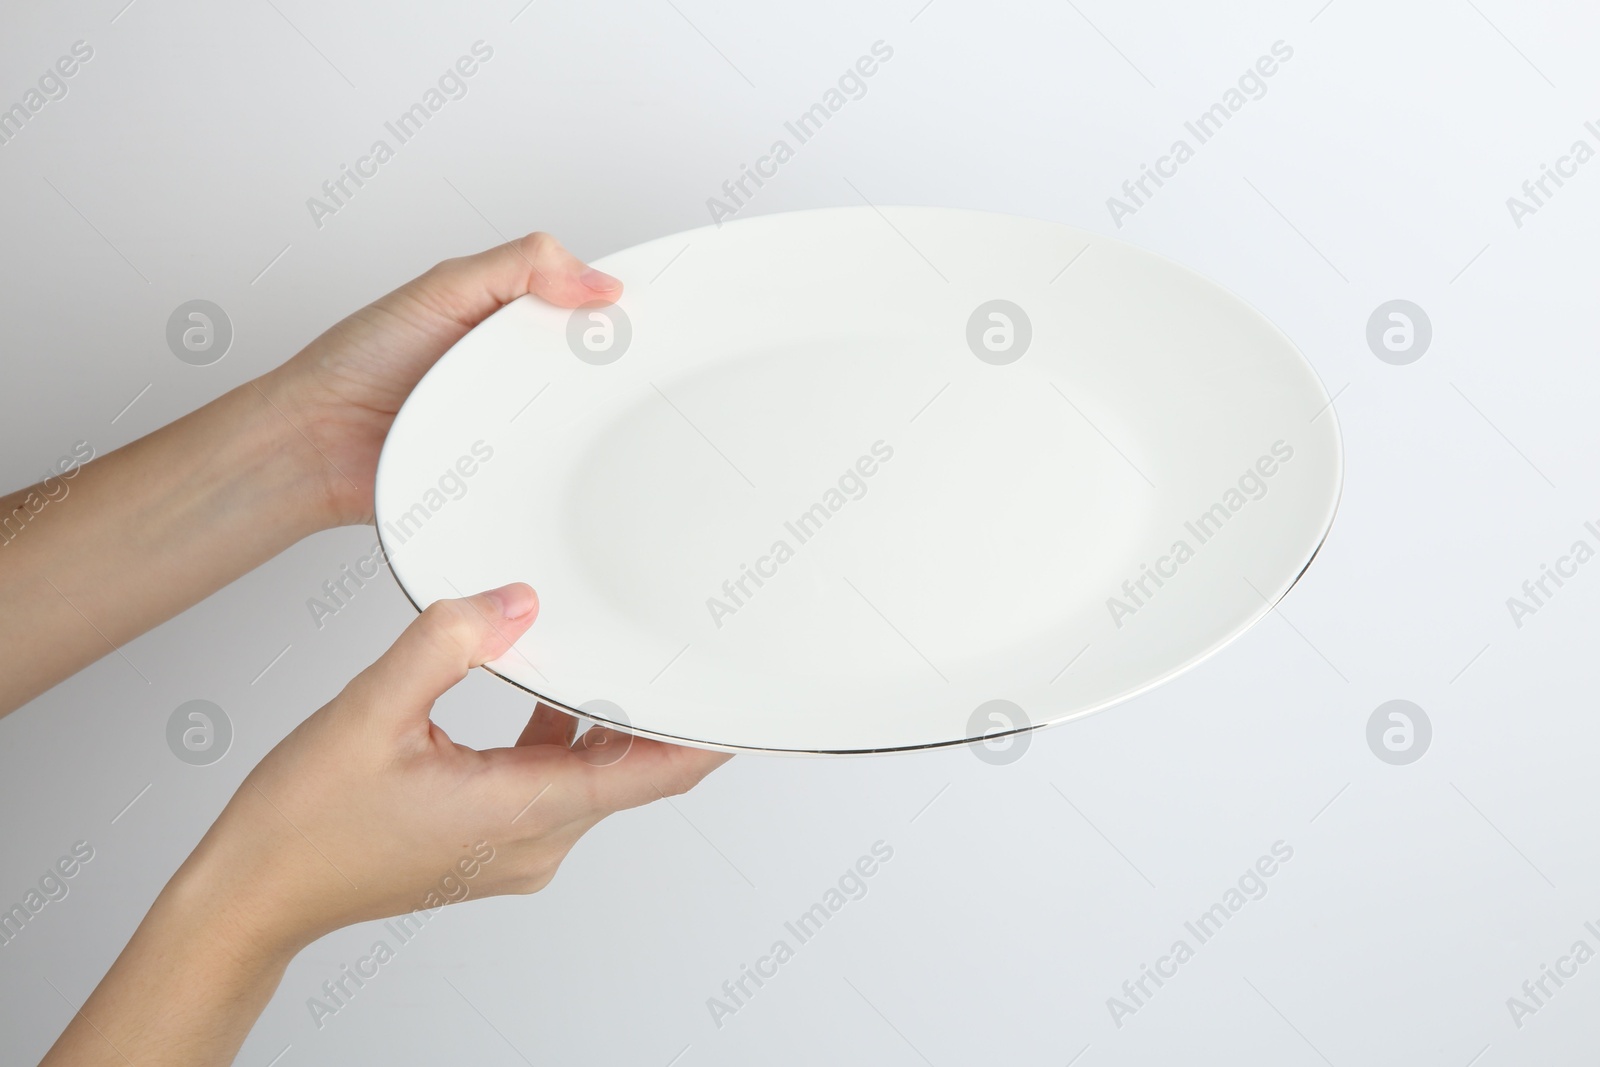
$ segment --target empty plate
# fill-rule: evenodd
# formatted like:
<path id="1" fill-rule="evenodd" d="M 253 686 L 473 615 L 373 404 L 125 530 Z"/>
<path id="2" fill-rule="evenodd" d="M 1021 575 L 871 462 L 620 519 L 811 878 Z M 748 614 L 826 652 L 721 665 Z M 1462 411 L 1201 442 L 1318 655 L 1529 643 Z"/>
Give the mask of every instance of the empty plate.
<path id="1" fill-rule="evenodd" d="M 1343 477 L 1339 433 L 1327 392 L 1293 344 L 1262 315 L 1202 276 L 1142 249 L 1064 225 L 962 210 L 863 207 L 798 212 L 737 221 L 648 242 L 596 262 L 627 285 L 618 306 L 563 309 L 523 296 L 474 329 L 438 361 L 401 410 L 383 450 L 375 491 L 379 532 L 398 582 L 417 606 L 520 580 L 540 591 L 540 618 L 492 671 L 552 704 L 645 735 L 707 748 L 850 754 L 957 744 L 1063 721 L 1121 702 L 1197 664 L 1258 621 L 1304 572 L 1330 528 Z"/>

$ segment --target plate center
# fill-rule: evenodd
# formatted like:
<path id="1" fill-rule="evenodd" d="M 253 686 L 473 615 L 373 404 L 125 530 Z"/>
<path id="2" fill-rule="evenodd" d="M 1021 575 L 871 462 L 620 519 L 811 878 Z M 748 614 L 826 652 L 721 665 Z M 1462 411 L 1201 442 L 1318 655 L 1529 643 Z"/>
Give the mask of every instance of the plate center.
<path id="1" fill-rule="evenodd" d="M 1093 610 L 1129 571 L 1131 546 L 1145 543 L 1151 505 L 1150 488 L 1038 371 L 985 365 L 931 337 L 816 337 L 714 359 L 695 374 L 656 381 L 589 415 L 573 432 L 581 450 L 562 492 L 564 542 L 561 549 L 626 626 L 694 639 L 763 671 L 787 671 L 820 655 L 881 679 L 886 660 L 915 675 L 928 666 L 905 654 L 907 642 L 945 673 L 1062 644 L 1102 620 Z M 1136 431 L 1102 410 L 1097 419 L 1124 429 L 1125 449 L 1143 448 Z M 1078 409 L 1101 409 L 1093 396 L 1074 395 Z"/>

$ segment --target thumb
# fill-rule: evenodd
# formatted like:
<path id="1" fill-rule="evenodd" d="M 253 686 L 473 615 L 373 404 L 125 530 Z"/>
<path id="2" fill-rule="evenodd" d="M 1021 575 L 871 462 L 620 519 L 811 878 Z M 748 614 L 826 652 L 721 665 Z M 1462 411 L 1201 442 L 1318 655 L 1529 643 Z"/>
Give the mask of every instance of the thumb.
<path id="1" fill-rule="evenodd" d="M 439 313 L 443 320 L 457 325 L 463 332 L 503 305 L 529 292 L 561 307 L 574 307 L 591 302 L 612 302 L 621 294 L 622 284 L 618 279 L 586 265 L 547 233 L 537 232 L 473 255 L 444 260 L 418 278 L 378 301 L 379 306 L 411 298 Z"/>
<path id="2" fill-rule="evenodd" d="M 391 648 L 352 682 L 350 692 L 360 704 L 385 718 L 404 724 L 426 722 L 434 702 L 457 683 L 472 669 L 505 654 L 533 622 L 539 609 L 536 592 L 527 584 L 515 583 L 466 598 L 438 600 L 429 606 L 405 630 Z"/>

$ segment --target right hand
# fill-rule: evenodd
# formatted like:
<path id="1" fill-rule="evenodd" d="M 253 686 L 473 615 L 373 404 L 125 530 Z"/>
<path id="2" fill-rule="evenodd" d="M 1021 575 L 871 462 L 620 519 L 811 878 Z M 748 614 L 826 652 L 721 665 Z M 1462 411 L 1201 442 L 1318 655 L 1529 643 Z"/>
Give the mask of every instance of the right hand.
<path id="1" fill-rule="evenodd" d="M 439 905 L 465 885 L 465 896 L 534 892 L 546 885 L 577 838 L 610 813 L 685 792 L 730 757 L 726 754 L 686 748 L 595 726 L 574 745 L 575 718 L 540 704 L 514 746 L 478 751 L 454 743 L 429 717 L 434 701 L 479 665 L 503 655 L 533 622 L 539 602 L 530 586 L 515 584 L 465 599 L 440 601 L 425 609 L 384 655 L 290 734 L 253 769 L 176 879 L 186 900 L 226 909 L 227 927 L 258 949 L 290 953 L 337 927 Z"/>

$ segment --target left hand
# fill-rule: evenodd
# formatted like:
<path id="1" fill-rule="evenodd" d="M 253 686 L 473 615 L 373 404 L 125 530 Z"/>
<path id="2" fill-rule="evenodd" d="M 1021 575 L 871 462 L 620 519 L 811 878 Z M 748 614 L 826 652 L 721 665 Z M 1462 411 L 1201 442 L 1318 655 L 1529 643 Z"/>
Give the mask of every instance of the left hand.
<path id="1" fill-rule="evenodd" d="M 622 293 L 621 281 L 585 265 L 548 234 L 537 232 L 477 254 L 442 261 L 424 274 L 340 321 L 282 366 L 261 378 L 259 386 L 317 449 L 324 526 L 365 524 L 373 521 L 373 488 L 380 449 L 399 408 L 428 369 L 470 329 L 512 299 L 530 293 L 562 308 L 615 299 Z"/>

